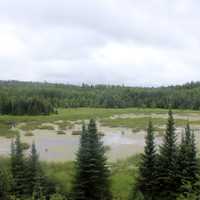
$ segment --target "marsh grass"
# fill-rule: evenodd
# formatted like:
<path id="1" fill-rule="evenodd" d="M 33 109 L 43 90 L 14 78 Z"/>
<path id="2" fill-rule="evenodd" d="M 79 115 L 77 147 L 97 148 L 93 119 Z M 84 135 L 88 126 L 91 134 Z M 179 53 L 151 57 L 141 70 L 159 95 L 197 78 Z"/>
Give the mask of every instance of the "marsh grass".
<path id="1" fill-rule="evenodd" d="M 21 130 L 26 131 L 32 131 L 36 129 L 40 129 L 40 128 L 42 125 L 42 123 L 37 121 L 30 121 L 28 122 L 27 122 L 21 126 L 20 127 Z"/>
<path id="2" fill-rule="evenodd" d="M 16 130 L 12 130 L 9 124 L 10 123 L 0 122 L 0 136 L 6 137 L 7 138 L 11 138 L 17 135 L 18 133 L 18 131 Z"/>
<path id="3" fill-rule="evenodd" d="M 164 128 L 160 128 L 166 126 L 167 120 L 166 118 L 159 118 L 141 117 L 136 117 L 134 118 L 121 118 L 111 119 L 109 118 L 101 120 L 101 122 L 103 126 L 114 127 L 122 127 L 131 128 L 133 132 L 138 132 L 142 130 L 146 130 L 148 123 L 149 120 L 151 119 L 154 125 L 156 133 L 157 132 L 162 132 L 166 129 Z M 187 124 L 188 120 L 182 119 L 175 119 L 175 123 L 177 127 L 183 127 Z M 194 120 L 189 122 L 192 125 L 200 125 L 200 120 Z"/>
<path id="4" fill-rule="evenodd" d="M 30 145 L 28 143 L 24 142 L 22 143 L 21 143 L 23 151 L 24 150 L 28 150 L 30 147 Z"/>
<path id="5" fill-rule="evenodd" d="M 54 123 L 59 126 L 57 127 L 61 130 L 66 130 L 67 128 L 71 129 L 73 127 L 71 123 L 68 121 L 63 121 L 61 122 L 57 123 L 59 122 Z"/>
<path id="6" fill-rule="evenodd" d="M 3 121 L 3 122 L 13 120 L 11 121 L 20 122 L 32 122 L 34 121 L 40 123 L 48 122 L 52 123 L 56 121 L 62 120 L 67 121 L 75 121 L 88 119 L 93 118 L 95 119 L 100 118 L 110 117 L 114 115 L 123 114 L 128 114 L 132 113 L 139 114 L 137 113 L 144 114 L 151 114 L 149 113 L 163 114 L 167 113 L 167 110 L 163 109 L 150 109 L 130 108 L 115 109 L 97 108 L 70 108 L 68 109 L 58 109 L 58 114 L 47 115 L 29 116 L 25 115 L 21 116 L 7 115 L 1 115 L 0 118 L 0 122 Z"/>
<path id="7" fill-rule="evenodd" d="M 167 114 L 169 110 L 165 109 L 135 108 L 120 108 L 122 109 L 117 108 L 113 109 L 99 108 L 73 108 L 65 109 L 61 108 L 63 109 L 58 109 L 58 114 L 33 116 L 27 116 L 25 115 L 21 116 L 5 115 L 1 115 L 0 118 L 0 122 L 2 122 L 15 121 L 16 123 L 21 122 L 36 122 L 39 124 L 41 124 L 45 122 L 53 123 L 56 121 L 62 120 L 67 123 L 69 123 L 66 121 L 74 121 L 90 119 L 92 118 L 97 119 L 106 118 L 110 117 L 114 115 L 127 114 L 142 114 L 149 115 L 153 113 L 154 114 Z M 174 114 L 185 115 L 196 114 L 200 116 L 200 111 L 186 110 L 173 110 Z"/>
<path id="8" fill-rule="evenodd" d="M 35 135 L 31 132 L 27 132 L 26 131 L 25 136 L 30 137 Z"/>
<path id="9" fill-rule="evenodd" d="M 36 129 L 44 129 L 53 130 L 53 128 L 49 126 L 47 127 L 42 126 L 43 123 L 50 123 L 58 125 L 58 129 L 61 130 L 71 129 L 73 126 L 72 120 L 75 123 L 82 123 L 82 121 L 92 118 L 100 120 L 104 125 L 112 127 L 118 127 L 120 126 L 125 127 L 132 128 L 134 132 L 141 130 L 145 130 L 147 126 L 148 119 L 149 119 L 148 115 L 155 114 L 167 114 L 169 110 L 165 109 L 161 109 L 129 108 L 117 109 L 95 108 L 71 108 L 69 109 L 58 109 L 58 114 L 54 114 L 45 116 L 46 115 L 38 116 L 18 116 L 4 115 L 0 115 L 0 136 L 13 137 L 17 132 L 10 129 L 8 125 L 7 126 L 8 122 L 12 121 L 18 124 L 21 123 L 26 123 L 18 128 L 24 131 L 32 131 Z M 187 116 L 194 115 L 200 118 L 200 111 L 186 110 L 173 110 L 174 114 L 177 114 L 183 116 Z M 145 115 L 148 117 L 126 118 L 128 119 L 121 118 L 117 118 L 113 119 L 109 118 L 115 115 L 120 115 L 122 114 L 133 114 L 137 116 L 141 115 Z M 153 122 L 156 128 L 161 128 L 159 127 L 165 125 L 166 119 L 159 117 L 153 118 Z M 187 120 L 180 119 L 176 119 L 176 126 L 184 126 Z M 200 120 L 194 120 L 190 121 L 191 125 L 200 125 Z M 54 123 L 57 121 L 63 121 L 60 123 Z M 159 129 L 160 133 L 164 129 Z"/>
<path id="10" fill-rule="evenodd" d="M 108 163 L 109 168 L 111 173 L 111 188 L 113 195 L 114 199 L 118 199 L 127 200 L 130 192 L 135 181 L 136 177 L 138 173 L 138 168 L 140 160 L 140 155 L 136 155 L 134 156 L 129 158 L 125 160 L 119 160 L 116 162 L 112 163 Z M 61 193 L 68 193 L 71 191 L 72 187 L 73 180 L 75 172 L 75 162 L 54 163 L 42 162 L 42 166 L 48 177 L 56 183 L 59 189 L 60 194 Z"/>
<path id="11" fill-rule="evenodd" d="M 81 131 L 79 130 L 74 130 L 76 131 L 72 131 L 72 135 L 81 135 Z"/>
<path id="12" fill-rule="evenodd" d="M 54 126 L 52 125 L 47 125 L 41 124 L 43 125 L 38 126 L 37 129 L 46 130 L 55 130 Z"/>
<path id="13" fill-rule="evenodd" d="M 62 130 L 60 130 L 56 132 L 58 133 L 56 134 L 61 135 L 65 135 L 67 133 Z"/>

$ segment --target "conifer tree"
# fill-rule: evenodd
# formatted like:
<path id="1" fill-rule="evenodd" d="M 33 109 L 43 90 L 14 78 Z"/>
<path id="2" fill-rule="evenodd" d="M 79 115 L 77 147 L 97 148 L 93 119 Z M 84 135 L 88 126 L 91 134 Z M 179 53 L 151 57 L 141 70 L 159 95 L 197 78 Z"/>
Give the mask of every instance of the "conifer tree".
<path id="1" fill-rule="evenodd" d="M 76 168 L 75 181 L 73 187 L 73 196 L 74 200 L 82 200 L 86 199 L 86 193 L 88 180 L 87 179 L 87 168 L 88 170 L 87 160 L 89 159 L 88 140 L 88 133 L 85 127 L 85 124 L 83 124 L 82 129 L 82 134 L 81 134 L 79 150 L 77 156 Z"/>
<path id="2" fill-rule="evenodd" d="M 14 178 L 16 173 L 15 164 L 16 160 L 15 162 L 16 158 L 16 153 L 15 144 L 13 140 L 11 142 L 11 173 L 14 180 Z"/>
<path id="3" fill-rule="evenodd" d="M 38 173 L 36 178 L 35 179 L 34 186 L 33 195 L 32 193 L 33 199 L 33 200 L 37 200 L 39 199 L 43 200 L 47 199 L 45 197 L 44 191 L 45 189 L 43 183 L 43 176 L 39 173 Z"/>
<path id="4" fill-rule="evenodd" d="M 196 150 L 195 137 L 193 132 L 192 134 L 190 127 L 189 123 L 188 123 L 185 129 L 185 133 L 182 137 L 182 140 L 180 146 L 179 157 L 179 161 L 178 166 L 179 164 L 179 170 L 181 183 L 183 183 L 190 182 L 193 186 L 197 180 L 199 168 L 198 165 L 197 154 Z"/>
<path id="5" fill-rule="evenodd" d="M 76 174 L 74 183 L 73 196 L 73 200 L 110 200 L 111 198 L 109 174 L 110 175 L 108 168 L 106 164 L 105 149 L 99 135 L 98 135 L 95 120 L 90 120 L 87 131 L 83 125 L 83 127 L 80 144 L 79 151 L 77 155 Z"/>
<path id="6" fill-rule="evenodd" d="M 23 150 L 20 138 L 20 137 L 19 133 L 16 138 L 16 139 L 15 143 L 12 143 L 11 146 L 11 168 L 13 179 L 13 188 L 14 192 L 17 197 L 20 197 L 25 195 L 27 190 L 26 170 L 25 165 L 25 159 L 23 154 Z"/>
<path id="7" fill-rule="evenodd" d="M 5 200 L 9 200 L 10 192 L 10 186 L 11 184 L 9 178 L 10 178 L 8 173 L 5 169 L 1 168 L 0 169 L 0 199 Z"/>
<path id="8" fill-rule="evenodd" d="M 178 164 L 180 180 L 180 186 L 188 181 L 190 181 L 190 171 L 189 173 L 190 159 L 191 159 L 190 156 L 192 148 L 191 147 L 191 132 L 190 127 L 188 122 L 187 125 L 185 129 L 185 131 L 182 135 L 181 142 L 179 150 L 178 160 Z"/>
<path id="9" fill-rule="evenodd" d="M 190 157 L 190 162 L 189 162 L 190 164 L 189 169 L 191 180 L 194 184 L 198 179 L 200 174 L 199 175 L 199 170 L 200 170 L 197 156 L 197 152 L 196 147 L 195 138 L 194 131 L 191 135 L 191 149 L 189 159 Z"/>
<path id="10" fill-rule="evenodd" d="M 31 154 L 28 160 L 27 166 L 28 182 L 28 190 L 29 194 L 33 194 L 34 189 L 36 184 L 36 178 L 38 175 L 40 166 L 39 165 L 38 155 L 36 149 L 35 143 L 33 143 L 31 149 Z"/>
<path id="11" fill-rule="evenodd" d="M 142 156 L 142 161 L 140 166 L 139 173 L 138 187 L 141 192 L 142 192 L 145 199 L 154 199 L 154 194 L 155 196 L 154 189 L 155 191 L 156 172 L 157 160 L 156 149 L 154 139 L 155 141 L 153 130 L 153 126 L 151 121 L 150 119 L 147 131 L 146 142 L 144 153 Z"/>
<path id="12" fill-rule="evenodd" d="M 165 198 L 165 199 L 169 199 L 171 200 L 175 198 L 178 188 L 179 184 L 178 186 L 179 177 L 177 171 L 178 173 L 177 162 L 178 154 L 178 150 L 176 142 L 175 124 L 174 121 L 172 111 L 170 110 L 168 114 L 168 119 L 167 123 L 166 132 L 164 136 L 164 140 L 162 145 L 160 149 L 159 161 L 158 176 L 158 184 L 157 191 L 162 196 L 158 198 L 166 197 Z"/>

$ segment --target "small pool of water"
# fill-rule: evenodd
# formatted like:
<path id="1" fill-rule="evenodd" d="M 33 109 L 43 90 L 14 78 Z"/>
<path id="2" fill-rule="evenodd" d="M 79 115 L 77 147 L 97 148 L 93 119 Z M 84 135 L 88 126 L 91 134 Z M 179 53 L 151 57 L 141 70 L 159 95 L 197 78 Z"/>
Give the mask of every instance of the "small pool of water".
<path id="1" fill-rule="evenodd" d="M 52 161 L 70 161 L 75 159 L 79 144 L 80 136 L 74 136 L 70 134 L 62 135 L 57 135 L 54 131 L 40 130 L 34 130 L 34 137 L 28 137 L 22 136 L 22 141 L 30 144 L 34 141 L 41 160 Z M 104 145 L 109 147 L 107 154 L 109 161 L 115 161 L 119 159 L 123 159 L 135 154 L 142 152 L 144 148 L 145 138 L 144 140 L 145 134 L 143 132 L 135 134 L 128 131 L 124 135 L 118 131 L 112 130 L 114 131 L 109 130 L 106 135 L 102 137 Z M 0 138 L 0 155 L 10 155 L 10 146 L 11 140 L 3 138 Z M 160 139 L 157 139 L 158 144 L 160 141 Z"/>

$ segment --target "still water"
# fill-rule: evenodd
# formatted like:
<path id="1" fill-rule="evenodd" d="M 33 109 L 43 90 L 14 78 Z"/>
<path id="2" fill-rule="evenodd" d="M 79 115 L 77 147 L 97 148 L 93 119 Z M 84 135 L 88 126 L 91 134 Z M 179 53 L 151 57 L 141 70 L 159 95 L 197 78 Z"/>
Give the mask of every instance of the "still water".
<path id="1" fill-rule="evenodd" d="M 26 137 L 22 135 L 22 141 L 30 144 L 34 141 L 41 160 L 50 161 L 69 161 L 75 159 L 79 144 L 80 136 L 75 136 L 70 134 L 62 135 L 58 135 L 53 131 L 41 130 L 34 130 L 34 137 Z M 107 156 L 110 161 L 115 161 L 119 159 L 123 159 L 135 154 L 142 152 L 144 147 L 145 139 L 145 132 L 133 133 L 127 129 L 122 131 L 118 129 L 110 129 L 106 130 L 106 134 L 102 138 L 104 145 L 108 146 Z M 10 151 L 10 145 L 11 141 L 10 139 L 0 138 L 0 155 L 9 155 Z M 155 142 L 160 143 L 160 139 L 158 137 Z"/>

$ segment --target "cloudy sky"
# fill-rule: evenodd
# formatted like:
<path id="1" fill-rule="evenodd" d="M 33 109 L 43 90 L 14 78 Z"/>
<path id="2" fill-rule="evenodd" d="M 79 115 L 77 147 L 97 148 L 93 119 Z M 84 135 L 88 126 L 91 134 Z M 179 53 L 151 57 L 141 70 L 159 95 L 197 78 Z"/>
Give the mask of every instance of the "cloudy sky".
<path id="1" fill-rule="evenodd" d="M 15 80 L 60 82 L 78 84 L 85 83 L 100 84 L 98 83 L 111 84 L 122 84 L 134 86 L 153 86 L 185 83 L 189 81 L 195 81 L 200 80 L 200 0 L 194 0 L 80 0 L 5 0 L 0 2 L 0 79 L 6 80 L 10 79 Z"/>

